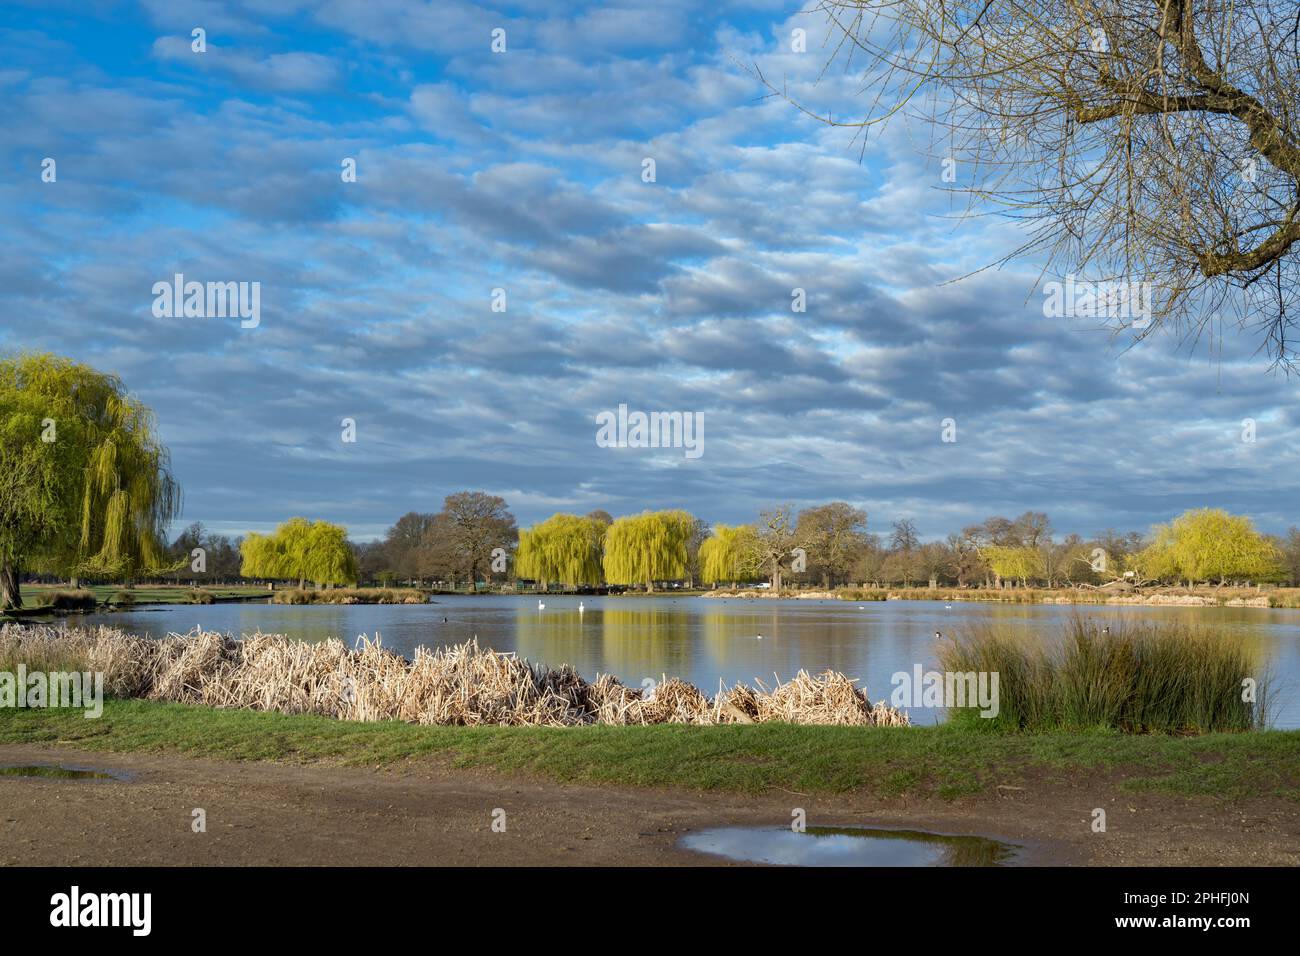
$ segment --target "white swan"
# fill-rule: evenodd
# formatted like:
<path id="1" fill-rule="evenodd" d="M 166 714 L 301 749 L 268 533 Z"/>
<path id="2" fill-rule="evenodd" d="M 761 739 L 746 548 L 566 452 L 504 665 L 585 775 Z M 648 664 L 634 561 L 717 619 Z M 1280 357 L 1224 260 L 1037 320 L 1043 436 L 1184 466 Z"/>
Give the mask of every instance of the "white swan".
<path id="1" fill-rule="evenodd" d="M 579 609 L 578 607 L 579 613 L 583 613 L 585 610 L 584 604 L 580 600 Z"/>
<path id="2" fill-rule="evenodd" d="M 545 604 L 539 599 L 538 604 L 538 610 L 542 610 L 545 608 Z"/>

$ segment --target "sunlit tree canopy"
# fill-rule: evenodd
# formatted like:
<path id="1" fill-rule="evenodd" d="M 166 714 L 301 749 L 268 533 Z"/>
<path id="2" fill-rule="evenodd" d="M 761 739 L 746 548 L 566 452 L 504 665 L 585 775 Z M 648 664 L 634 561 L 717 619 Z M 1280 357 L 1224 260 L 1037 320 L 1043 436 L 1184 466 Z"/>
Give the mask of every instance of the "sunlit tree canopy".
<path id="1" fill-rule="evenodd" d="M 0 359 L 0 592 L 0 599 L 6 606 L 20 603 L 16 576 L 21 565 L 58 574 L 106 576 L 128 581 L 141 572 L 167 570 L 165 532 L 180 510 L 181 496 L 151 410 L 130 396 L 119 378 L 52 354 L 34 354 Z"/>

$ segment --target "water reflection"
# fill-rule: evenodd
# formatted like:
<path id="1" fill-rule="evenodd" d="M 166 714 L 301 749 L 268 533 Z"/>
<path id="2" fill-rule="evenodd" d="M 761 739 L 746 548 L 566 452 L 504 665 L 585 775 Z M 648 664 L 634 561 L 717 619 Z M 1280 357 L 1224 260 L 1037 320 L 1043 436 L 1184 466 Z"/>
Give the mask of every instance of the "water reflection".
<path id="1" fill-rule="evenodd" d="M 855 827 L 808 827 L 802 834 L 787 827 L 732 827 L 707 830 L 688 835 L 680 842 L 684 848 L 737 861 L 798 866 L 942 867 L 999 866 L 1013 862 L 1019 847 L 979 836 L 939 834 L 912 830 L 892 830 Z"/>
<path id="2" fill-rule="evenodd" d="M 25 766 L 0 766 L 0 776 L 24 779 L 92 780 L 113 780 L 122 781 L 129 778 L 125 773 L 94 770 L 64 766 L 36 765 Z"/>

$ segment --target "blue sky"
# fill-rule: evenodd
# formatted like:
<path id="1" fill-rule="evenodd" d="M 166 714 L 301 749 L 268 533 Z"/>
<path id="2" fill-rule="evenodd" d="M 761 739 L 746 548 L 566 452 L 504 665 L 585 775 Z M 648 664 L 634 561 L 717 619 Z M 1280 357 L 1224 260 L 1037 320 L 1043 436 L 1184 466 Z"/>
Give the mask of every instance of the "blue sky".
<path id="1" fill-rule="evenodd" d="M 864 144 L 763 95 L 754 66 L 809 105 L 846 117 L 863 111 L 854 76 L 822 71 L 824 27 L 790 3 L 516 4 L 179 0 L 43 2 L 0 6 L 0 300 L 0 348 L 53 350 L 117 373 L 156 413 L 186 495 L 185 518 L 224 532 L 266 530 L 293 514 L 343 521 L 357 538 L 374 537 L 406 510 L 437 511 L 444 494 L 471 487 L 503 495 L 524 525 L 555 512 L 685 507 L 712 521 L 747 521 L 769 504 L 849 500 L 867 509 L 873 531 L 907 516 L 930 538 L 992 515 L 1047 510 L 1058 532 L 1143 529 L 1186 508 L 1210 505 L 1246 512 L 1272 532 L 1300 522 L 1294 381 L 1270 372 L 1248 333 L 1190 346 L 1162 333 L 1133 345 L 1086 320 L 1044 318 L 1034 261 L 951 281 L 993 261 L 1018 244 L 1014 226 L 992 219 L 957 221 L 921 126 L 897 124 Z M 178 272 L 193 280 L 261 282 L 261 325 L 251 330 L 228 318 L 155 318 L 151 287 Z M 598 447 L 596 416 L 623 403 L 633 409 L 702 413 L 705 451 Z M 808 30 L 808 52 L 790 50 L 794 28 Z M 956 419 L 957 442 L 941 442 L 942 419 Z M 341 441 L 341 419 L 357 421 L 357 442 Z M 793 288 L 806 289 L 807 312 L 791 312 Z M 1242 419 L 1257 421 L 1256 442 L 1241 442 Z M 191 51 L 193 28 L 206 30 L 207 52 Z M 341 162 L 356 159 L 357 182 L 342 181 Z M 56 159 L 57 181 L 41 181 L 44 158 Z M 506 311 L 492 311 L 492 289 L 506 289 Z M 505 30 L 506 52 L 489 48 L 496 28 Z M 642 181 L 644 159 L 655 160 L 656 182 Z"/>

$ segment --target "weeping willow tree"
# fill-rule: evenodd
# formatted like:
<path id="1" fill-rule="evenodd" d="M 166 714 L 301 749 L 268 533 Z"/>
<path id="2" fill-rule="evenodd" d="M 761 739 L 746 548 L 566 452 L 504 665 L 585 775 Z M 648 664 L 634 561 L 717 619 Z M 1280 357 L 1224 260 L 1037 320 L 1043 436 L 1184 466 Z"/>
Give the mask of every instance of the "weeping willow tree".
<path id="1" fill-rule="evenodd" d="M 606 524 L 598 518 L 559 513 L 533 527 L 520 532 L 516 560 L 516 571 L 519 576 L 542 582 L 544 588 L 554 581 L 572 587 L 583 585 L 599 585 L 603 581 L 602 558 Z"/>
<path id="2" fill-rule="evenodd" d="M 1012 546 L 990 545 L 980 549 L 980 556 L 1001 580 L 1019 580 L 1023 586 L 1027 586 L 1029 579 L 1043 577 L 1046 572 L 1042 552 L 1038 549 L 1026 546 Z"/>
<path id="3" fill-rule="evenodd" d="M 687 576 L 689 558 L 688 549 L 695 523 L 693 516 L 682 510 L 666 510 L 619 518 L 611 524 L 606 532 L 603 566 L 606 580 L 612 584 L 645 584 L 647 591 L 653 591 L 655 581 L 675 580 Z"/>
<path id="4" fill-rule="evenodd" d="M 1190 586 L 1202 581 L 1225 584 L 1229 579 L 1268 580 L 1281 574 L 1280 553 L 1268 538 L 1256 531 L 1249 518 L 1231 514 L 1221 509 L 1206 508 L 1187 511 L 1167 525 L 1156 526 L 1152 543 L 1138 555 L 1138 565 L 1144 576 L 1151 579 L 1186 580 Z"/>
<path id="5" fill-rule="evenodd" d="M 130 580 L 144 571 L 169 571 L 164 535 L 169 524 L 180 513 L 181 492 L 171 473 L 168 452 L 158 439 L 155 417 L 147 407 L 130 397 L 119 378 L 53 354 L 32 354 L 0 359 L 0 607 L 22 607 L 18 580 L 23 567 L 58 574 L 99 576 Z"/>
<path id="6" fill-rule="evenodd" d="M 757 530 L 753 525 L 741 525 L 731 526 L 720 524 L 715 526 L 713 535 L 700 546 L 701 579 L 704 583 L 713 584 L 720 582 L 736 583 L 758 579 L 763 576 L 762 565 L 763 560 Z"/>
<path id="7" fill-rule="evenodd" d="M 301 517 L 295 517 L 283 522 L 272 535 L 248 534 L 241 544 L 241 575 L 247 577 L 297 580 L 300 588 L 309 580 L 320 585 L 350 584 L 357 580 L 356 561 L 344 527 L 323 521 L 313 522 Z"/>

